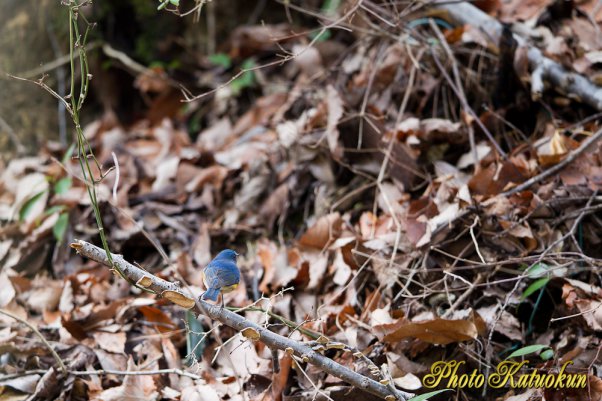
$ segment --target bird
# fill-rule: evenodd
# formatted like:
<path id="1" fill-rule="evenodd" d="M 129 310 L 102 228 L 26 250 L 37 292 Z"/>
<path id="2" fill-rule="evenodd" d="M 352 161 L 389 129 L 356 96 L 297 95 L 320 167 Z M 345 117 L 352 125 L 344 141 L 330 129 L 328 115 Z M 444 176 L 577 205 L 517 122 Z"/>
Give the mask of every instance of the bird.
<path id="1" fill-rule="evenodd" d="M 233 291 L 238 285 L 240 281 L 240 271 L 236 263 L 239 254 L 233 250 L 229 249 L 222 250 L 203 270 L 202 275 L 203 281 L 207 290 L 201 296 L 202 300 L 208 299 L 216 302 L 221 291 L 222 295 L 221 304 L 221 310 L 224 306 L 224 299 L 223 294 Z"/>

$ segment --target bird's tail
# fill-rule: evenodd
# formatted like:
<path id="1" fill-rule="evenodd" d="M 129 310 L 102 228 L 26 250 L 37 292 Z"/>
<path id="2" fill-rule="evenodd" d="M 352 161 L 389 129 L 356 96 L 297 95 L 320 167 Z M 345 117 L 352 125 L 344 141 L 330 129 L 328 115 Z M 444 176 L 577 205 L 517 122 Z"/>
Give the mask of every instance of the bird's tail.
<path id="1" fill-rule="evenodd" d="M 209 288 L 202 294 L 201 299 L 208 299 L 212 301 L 217 301 L 219 293 L 220 290 L 217 288 Z"/>

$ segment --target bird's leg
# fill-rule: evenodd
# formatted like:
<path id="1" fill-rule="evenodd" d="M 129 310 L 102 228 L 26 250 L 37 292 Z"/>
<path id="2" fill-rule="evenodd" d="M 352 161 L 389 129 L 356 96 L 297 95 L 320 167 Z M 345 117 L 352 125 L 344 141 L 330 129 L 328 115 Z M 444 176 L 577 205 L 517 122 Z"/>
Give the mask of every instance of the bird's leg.
<path id="1" fill-rule="evenodd" d="M 223 310 L 224 308 L 224 295 L 223 293 L 219 295 L 221 295 L 221 305 L 220 310 Z"/>

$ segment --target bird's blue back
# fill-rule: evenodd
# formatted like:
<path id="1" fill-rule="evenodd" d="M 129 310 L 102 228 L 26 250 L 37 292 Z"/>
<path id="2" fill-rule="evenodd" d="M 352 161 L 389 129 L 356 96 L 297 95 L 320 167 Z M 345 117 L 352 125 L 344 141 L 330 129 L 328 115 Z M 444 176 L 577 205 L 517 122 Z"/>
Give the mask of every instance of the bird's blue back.
<path id="1" fill-rule="evenodd" d="M 216 289 L 233 285 L 240 282 L 240 272 L 236 264 L 236 253 L 231 250 L 224 250 L 217 255 L 206 267 L 204 273 L 206 282 L 209 288 Z"/>

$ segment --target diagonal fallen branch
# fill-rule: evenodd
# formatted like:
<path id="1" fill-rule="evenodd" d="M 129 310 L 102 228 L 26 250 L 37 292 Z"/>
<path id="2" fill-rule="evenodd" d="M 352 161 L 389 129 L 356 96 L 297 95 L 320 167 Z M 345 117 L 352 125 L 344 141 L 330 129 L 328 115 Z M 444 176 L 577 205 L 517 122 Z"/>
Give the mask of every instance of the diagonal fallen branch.
<path id="1" fill-rule="evenodd" d="M 534 99 L 540 98 L 544 88 L 544 83 L 550 84 L 556 90 L 574 99 L 590 105 L 598 111 L 602 110 L 602 88 L 596 85 L 582 75 L 568 71 L 556 62 L 544 56 L 541 50 L 528 44 L 526 40 L 515 33 L 514 38 L 520 46 L 527 46 L 528 51 L 527 56 L 532 70 L 531 81 L 531 92 Z M 446 0 L 435 0 L 433 6 L 448 12 L 452 19 L 461 24 L 469 24 L 485 32 L 493 41 L 498 42 L 502 31 L 502 24 L 468 2 L 450 2 Z"/>
<path id="2" fill-rule="evenodd" d="M 142 269 L 128 262 L 120 255 L 112 254 L 113 262 L 130 282 L 134 283 L 164 297 L 181 306 L 192 308 L 195 313 L 203 314 L 241 332 L 247 337 L 262 341 L 268 348 L 288 352 L 332 375 L 360 389 L 380 397 L 388 401 L 407 401 L 413 394 L 397 390 L 353 371 L 314 350 L 308 345 L 277 334 L 246 319 L 238 314 L 200 300 L 195 300 L 186 295 L 179 285 L 157 277 Z M 85 241 L 76 240 L 69 245 L 82 255 L 110 267 L 111 265 L 104 250 Z"/>
<path id="3" fill-rule="evenodd" d="M 516 193 L 521 192 L 559 172 L 573 162 L 595 144 L 602 140 L 602 129 L 601 128 L 581 143 L 579 147 L 571 151 L 562 161 L 550 168 L 538 174 L 500 194 L 500 196 L 505 196 L 507 197 Z M 450 226 L 455 222 L 465 217 L 474 211 L 474 209 L 468 208 L 458 213 L 452 220 L 443 222 L 434 229 L 431 235 L 434 236 L 440 232 L 446 227 Z"/>
<path id="4" fill-rule="evenodd" d="M 509 190 L 502 193 L 502 195 L 508 196 L 527 189 L 536 183 L 541 181 L 559 172 L 574 161 L 594 144 L 598 142 L 602 137 L 602 128 L 582 142 L 578 148 L 572 151 L 559 163 L 537 175 L 514 187 Z"/>

